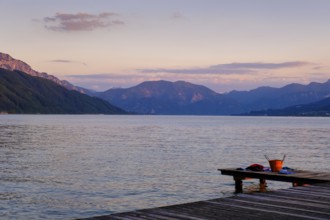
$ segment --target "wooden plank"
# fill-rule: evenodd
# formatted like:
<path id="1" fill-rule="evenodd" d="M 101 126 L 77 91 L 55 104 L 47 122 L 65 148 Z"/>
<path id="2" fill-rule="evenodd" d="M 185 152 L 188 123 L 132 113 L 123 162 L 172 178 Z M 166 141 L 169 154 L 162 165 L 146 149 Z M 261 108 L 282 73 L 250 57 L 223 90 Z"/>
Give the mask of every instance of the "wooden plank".
<path id="1" fill-rule="evenodd" d="M 158 220 L 172 220 L 185 219 L 183 218 L 178 216 L 174 217 L 170 214 L 169 213 L 165 213 L 158 209 L 151 209 L 153 210 L 136 211 L 146 218 L 143 219 L 153 220 L 157 219 Z"/>
<path id="2" fill-rule="evenodd" d="M 304 211 L 308 210 L 308 212 L 313 212 L 323 214 L 329 214 L 330 216 L 329 208 L 330 208 L 327 204 L 322 207 L 318 205 L 314 206 L 309 204 L 304 203 L 292 202 L 288 202 L 284 200 L 277 200 L 269 199 L 267 200 L 254 197 L 233 197 L 228 200 L 233 200 L 248 203 L 252 203 L 256 205 L 269 206 L 273 209 L 274 207 L 281 208 L 296 210 L 300 211 Z"/>
<path id="3" fill-rule="evenodd" d="M 261 210 L 269 210 L 277 212 L 282 212 L 293 215 L 298 216 L 311 216 L 323 218 L 330 219 L 330 209 L 328 208 L 324 209 L 320 208 L 316 209 L 311 209 L 307 207 L 301 206 L 294 204 L 290 204 L 271 202 L 265 203 L 265 202 L 253 200 L 252 198 L 247 197 L 243 198 L 239 196 L 235 196 L 237 197 L 230 197 L 225 200 L 222 200 L 218 202 L 225 203 L 230 203 L 236 205 L 234 206 L 239 206 L 258 209 Z"/>
<path id="4" fill-rule="evenodd" d="M 248 220 L 277 219 L 288 219 L 292 220 L 299 219 L 330 219 L 330 183 L 324 183 L 303 187 L 297 187 L 267 192 L 265 193 L 240 194 L 226 198 L 221 198 L 204 201 L 161 207 L 157 208 L 140 210 L 124 213 L 120 213 L 104 216 L 89 218 L 91 220 L 121 219 L 142 220 L 191 220 L 214 219 L 244 219 Z"/>
<path id="5" fill-rule="evenodd" d="M 250 220 L 259 219 L 266 219 L 266 215 L 270 213 L 266 212 L 262 212 L 253 210 L 235 206 L 231 203 L 227 204 L 228 203 L 220 203 L 205 201 L 203 207 L 199 209 L 195 207 L 174 207 L 170 209 L 175 208 L 177 211 L 182 212 L 205 219 L 242 219 L 242 218 Z M 279 213 L 275 213 L 271 212 L 272 218 L 276 217 L 279 219 L 283 219 L 283 214 Z M 291 220 L 292 219 L 297 219 L 292 216 Z M 268 220 L 269 218 L 271 216 L 268 216 Z"/>
<path id="6" fill-rule="evenodd" d="M 288 200 L 295 202 L 304 202 L 316 204 L 324 205 L 328 205 L 330 204 L 326 201 L 323 201 L 314 199 L 314 200 L 310 198 L 305 196 L 301 197 L 295 197 L 291 195 L 288 195 L 285 193 L 281 195 L 282 194 L 277 193 L 275 194 L 270 192 L 268 193 L 260 193 L 256 196 L 261 197 L 263 197 L 276 198 Z M 254 194 L 250 194 L 248 195 L 252 195 Z M 244 195 L 243 193 L 242 195 Z"/>
<path id="7" fill-rule="evenodd" d="M 296 188 L 291 190 L 296 191 L 300 191 L 304 193 L 312 193 L 322 196 L 330 197 L 329 191 L 321 190 L 320 190 L 304 189 L 300 187 L 298 188 L 299 187 L 294 187 Z"/>
<path id="8" fill-rule="evenodd" d="M 319 193 L 325 192 L 330 193 L 330 187 L 322 187 L 313 185 L 309 185 L 309 187 L 298 187 L 295 189 L 299 189 L 308 191 L 321 192 Z"/>
<path id="9" fill-rule="evenodd" d="M 236 219 L 240 219 L 245 218 L 246 215 L 252 215 L 253 219 L 260 219 L 258 218 L 267 219 L 275 219 L 275 217 L 279 219 L 328 219 L 328 216 L 322 217 L 315 216 L 311 216 L 311 213 L 291 212 L 288 211 L 288 209 L 280 209 L 268 206 L 264 206 L 264 207 L 252 204 L 242 203 L 240 203 L 236 201 L 235 203 L 230 201 L 225 200 L 223 201 L 215 202 L 213 203 L 217 203 L 222 206 L 228 205 L 227 206 L 235 207 L 237 209 L 231 210 L 236 212 L 239 214 Z"/>
<path id="10" fill-rule="evenodd" d="M 282 190 L 286 193 L 292 194 L 293 193 L 300 194 L 298 195 L 303 196 L 316 197 L 316 199 L 324 200 L 325 201 L 329 201 L 330 203 L 330 196 L 326 194 L 322 194 L 322 195 L 316 192 L 310 191 L 310 192 L 308 191 L 296 190 L 293 188 L 294 189 L 286 190 Z"/>
<path id="11" fill-rule="evenodd" d="M 196 210 L 194 206 L 187 208 L 184 206 L 174 206 L 172 207 L 168 207 L 162 208 L 161 213 L 164 215 L 170 216 L 175 218 L 176 219 L 186 219 L 197 220 L 206 219 L 204 218 L 208 215 L 205 213 L 204 213 L 205 215 L 204 216 L 200 216 L 196 214 Z M 159 211 L 160 210 L 156 211 L 159 212 Z"/>
<path id="12" fill-rule="evenodd" d="M 151 216 L 153 216 L 157 219 L 171 219 L 184 220 L 188 219 L 193 220 L 201 220 L 198 218 L 194 217 L 184 214 L 186 213 L 175 212 L 175 210 L 164 210 L 164 208 L 158 208 L 154 209 L 151 209 L 143 210 L 144 214 Z"/>
<path id="13" fill-rule="evenodd" d="M 247 196 L 247 199 L 255 201 L 260 201 L 270 203 L 281 203 L 287 205 L 296 205 L 302 207 L 312 207 L 328 210 L 330 207 L 330 205 L 327 203 L 326 202 L 322 204 L 316 203 L 315 204 L 315 200 L 305 200 L 293 199 L 290 197 L 275 197 L 268 194 L 262 196 L 260 192 L 259 194 L 251 194 L 247 195 Z M 245 194 L 241 194 L 240 197 L 243 198 L 246 196 Z"/>
<path id="14" fill-rule="evenodd" d="M 324 183 L 320 184 L 313 184 L 308 186 L 310 187 L 300 187 L 303 189 L 309 190 L 320 191 L 318 190 L 329 191 L 330 193 L 330 185 L 325 184 L 327 183 Z"/>
<path id="15" fill-rule="evenodd" d="M 302 194 L 298 192 L 290 191 L 285 191 L 287 192 L 282 191 L 281 192 L 277 192 L 276 195 L 280 195 L 289 197 L 293 199 L 306 199 L 317 202 L 322 203 L 330 203 L 329 199 L 323 198 L 318 197 L 320 196 L 310 195 Z"/>

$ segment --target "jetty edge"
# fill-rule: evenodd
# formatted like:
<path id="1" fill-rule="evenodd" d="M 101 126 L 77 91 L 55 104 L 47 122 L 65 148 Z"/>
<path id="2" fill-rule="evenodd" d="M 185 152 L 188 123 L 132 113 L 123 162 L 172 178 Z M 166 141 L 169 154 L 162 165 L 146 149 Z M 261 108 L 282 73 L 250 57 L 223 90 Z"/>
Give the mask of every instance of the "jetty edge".
<path id="1" fill-rule="evenodd" d="M 242 171 L 236 172 L 236 169 L 219 169 L 223 175 L 229 175 L 233 176 L 235 181 L 240 178 L 240 181 L 250 178 L 289 182 L 293 182 L 293 187 L 274 191 L 249 193 L 239 193 L 234 196 L 222 198 L 187 203 L 175 205 L 125 212 L 87 218 L 81 218 L 87 220 L 110 220 L 114 219 L 151 220 L 176 220 L 200 220 L 229 219 L 238 220 L 243 218 L 248 219 L 316 219 L 321 220 L 330 219 L 330 173 L 306 171 L 297 171 L 293 174 L 281 174 L 270 172 Z"/>
<path id="2" fill-rule="evenodd" d="M 233 176 L 235 183 L 235 189 L 236 193 L 243 192 L 243 180 L 250 179 L 259 179 L 260 185 L 260 191 L 265 191 L 265 187 L 267 186 L 266 180 L 278 181 L 285 182 L 291 182 L 293 186 L 301 186 L 309 184 L 323 183 L 330 182 L 330 173 L 324 172 L 319 172 L 300 170 L 295 170 L 290 174 L 283 174 L 279 172 L 273 172 L 257 171 L 245 170 L 234 168 L 229 168 L 225 169 L 218 169 L 222 175 L 228 175 Z"/>

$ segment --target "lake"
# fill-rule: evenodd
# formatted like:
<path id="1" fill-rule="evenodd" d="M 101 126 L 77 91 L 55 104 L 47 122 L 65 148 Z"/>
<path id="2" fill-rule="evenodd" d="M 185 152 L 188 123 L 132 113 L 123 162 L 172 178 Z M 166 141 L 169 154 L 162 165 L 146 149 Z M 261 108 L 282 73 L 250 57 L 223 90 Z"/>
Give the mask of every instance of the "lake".
<path id="1" fill-rule="evenodd" d="M 273 159 L 280 159 L 286 154 L 284 165 L 292 168 L 330 172 L 330 118 L 278 117 L 225 117 L 191 116 L 132 116 L 92 115 L 0 115 L 0 219 L 67 219 L 89 217 L 120 212 L 229 196 L 233 195 L 234 182 L 230 176 L 221 176 L 217 168 L 244 167 L 256 163 L 269 166 L 264 154 Z M 289 183 L 269 182 L 269 190 L 291 187 Z M 247 180 L 248 189 L 256 187 L 257 182 Z"/>

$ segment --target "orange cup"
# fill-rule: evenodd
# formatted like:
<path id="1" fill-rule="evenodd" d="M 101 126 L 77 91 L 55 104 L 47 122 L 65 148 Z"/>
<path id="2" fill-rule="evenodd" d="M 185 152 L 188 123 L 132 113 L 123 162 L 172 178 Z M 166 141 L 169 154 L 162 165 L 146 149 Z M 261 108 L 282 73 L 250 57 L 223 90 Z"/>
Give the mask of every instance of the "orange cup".
<path id="1" fill-rule="evenodd" d="M 284 160 L 269 160 L 269 162 L 272 172 L 278 172 L 282 169 L 283 161 Z"/>

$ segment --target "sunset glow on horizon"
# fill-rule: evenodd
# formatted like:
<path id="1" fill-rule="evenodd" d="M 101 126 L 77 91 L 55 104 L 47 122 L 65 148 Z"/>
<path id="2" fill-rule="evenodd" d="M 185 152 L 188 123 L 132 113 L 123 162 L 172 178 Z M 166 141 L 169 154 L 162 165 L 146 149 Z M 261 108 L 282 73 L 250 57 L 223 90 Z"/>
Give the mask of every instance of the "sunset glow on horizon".
<path id="1" fill-rule="evenodd" d="M 1 0 L 0 5 L 0 24 L 2 28 L 0 52 L 6 53 L 29 64 L 33 69 L 50 74 L 85 88 L 101 91 L 115 87 L 130 87 L 147 80 L 166 80 L 173 81 L 182 80 L 206 86 L 218 92 L 227 92 L 233 90 L 247 90 L 262 86 L 280 87 L 292 83 L 307 84 L 311 82 L 326 82 L 330 77 L 330 31 L 329 27 L 330 15 L 330 1 L 324 0 L 309 1 L 305 0 L 278 1 L 246 0 L 165 0 L 100 0 L 96 2 L 91 0 L 70 1 L 60 0 L 29 0 Z"/>

